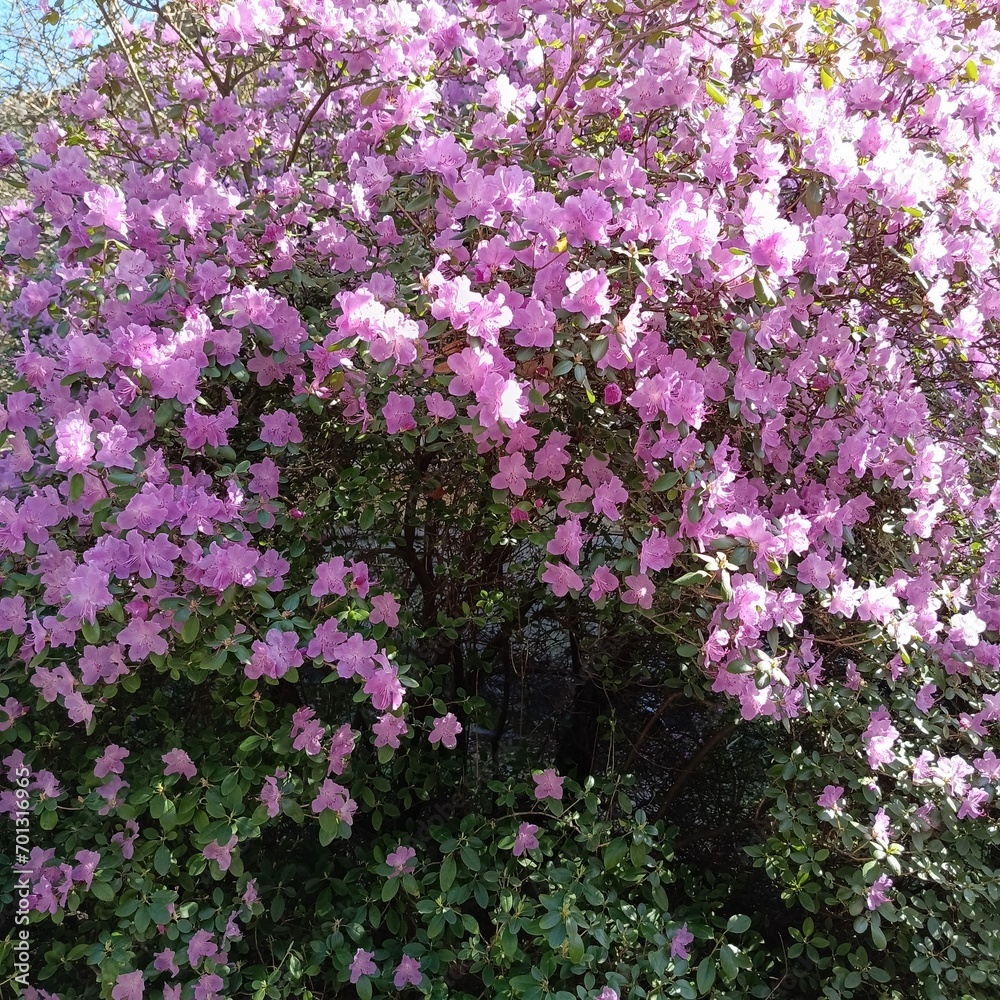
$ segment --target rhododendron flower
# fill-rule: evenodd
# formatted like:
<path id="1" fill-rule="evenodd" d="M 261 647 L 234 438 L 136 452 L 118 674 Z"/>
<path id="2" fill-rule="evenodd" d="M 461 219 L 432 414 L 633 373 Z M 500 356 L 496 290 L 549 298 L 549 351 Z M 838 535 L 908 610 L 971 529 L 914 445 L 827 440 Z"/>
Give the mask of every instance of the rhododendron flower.
<path id="1" fill-rule="evenodd" d="M 111 991 L 112 1000 L 143 1000 L 145 988 L 143 971 L 137 970 L 132 972 L 119 974 Z"/>
<path id="2" fill-rule="evenodd" d="M 416 856 L 416 851 L 411 847 L 400 845 L 386 857 L 386 863 L 392 870 L 389 878 L 395 878 L 405 874 L 411 873 L 415 870 L 413 865 L 409 864 Z"/>
<path id="3" fill-rule="evenodd" d="M 0 705 L 0 732 L 4 732 L 12 727 L 16 720 L 29 711 L 28 707 L 24 705 L 12 697 L 8 697 L 4 703 Z"/>
<path id="4" fill-rule="evenodd" d="M 400 605 L 393 594 L 385 593 L 371 597 L 372 609 L 369 615 L 369 622 L 376 624 L 383 622 L 390 627 L 396 628 L 399 624 L 398 613 L 400 609 Z"/>
<path id="5" fill-rule="evenodd" d="M 332 735 L 328 763 L 328 772 L 339 775 L 343 773 L 346 768 L 348 759 L 352 752 L 357 734 L 351 728 L 349 724 L 345 723 Z"/>
<path id="6" fill-rule="evenodd" d="M 870 910 L 876 910 L 880 906 L 890 901 L 887 893 L 893 887 L 893 882 L 888 876 L 880 875 L 869 889 L 866 897 L 867 907 Z"/>
<path id="7" fill-rule="evenodd" d="M 588 595 L 592 601 L 600 601 L 619 587 L 619 580 L 607 567 L 602 565 L 595 568 L 592 578 L 592 584 Z"/>
<path id="8" fill-rule="evenodd" d="M 563 795 L 563 778 L 557 775 L 554 769 L 550 768 L 532 776 L 536 786 L 534 792 L 536 800 L 542 800 L 548 798 L 552 798 L 556 800 L 561 800 Z"/>
<path id="9" fill-rule="evenodd" d="M 983 805 L 989 800 L 989 791 L 983 788 L 970 788 L 965 794 L 957 814 L 959 819 L 973 819 L 982 817 L 984 813 Z"/>
<path id="10" fill-rule="evenodd" d="M 609 287 L 609 278 L 602 272 L 592 268 L 581 272 L 574 272 L 566 278 L 566 293 L 560 305 L 569 311 L 581 313 L 589 323 L 595 323 L 612 308 L 612 302 L 608 295 Z"/>
<path id="11" fill-rule="evenodd" d="M 407 732 L 407 724 L 401 716 L 385 713 L 372 726 L 375 737 L 375 748 L 386 746 L 397 750 L 400 746 L 400 737 Z"/>
<path id="12" fill-rule="evenodd" d="M 179 974 L 179 968 L 176 963 L 175 958 L 175 950 L 166 948 L 154 955 L 154 968 L 158 971 L 168 972 L 175 977 Z"/>
<path id="13" fill-rule="evenodd" d="M 457 745 L 457 736 L 464 730 L 454 713 L 448 712 L 445 716 L 435 719 L 429 737 L 429 742 L 434 745 L 440 742 L 445 748 L 455 749 Z"/>
<path id="14" fill-rule="evenodd" d="M 187 752 L 176 748 L 161 756 L 161 760 L 165 764 L 164 775 L 179 774 L 188 779 L 194 778 L 198 770 Z"/>
<path id="15" fill-rule="evenodd" d="M 205 858 L 210 861 L 215 861 L 223 872 L 228 871 L 231 864 L 231 854 L 237 843 L 237 835 L 233 834 L 229 840 L 224 844 L 218 841 L 213 841 L 203 848 L 202 853 Z"/>
<path id="16" fill-rule="evenodd" d="M 215 960 L 219 954 L 218 948 L 214 941 L 214 937 L 208 930 L 200 929 L 195 931 L 188 942 L 187 951 L 187 958 L 189 965 L 193 968 L 204 958 Z"/>
<path id="17" fill-rule="evenodd" d="M 822 809 L 826 809 L 831 811 L 836 815 L 841 814 L 840 802 L 844 793 L 844 788 L 840 786 L 827 785 L 817 800 L 818 806 Z"/>
<path id="18" fill-rule="evenodd" d="M 877 844 L 884 848 L 889 846 L 890 838 L 890 825 L 889 816 L 882 807 L 877 812 L 871 828 L 871 839 Z"/>
<path id="19" fill-rule="evenodd" d="M 512 853 L 514 857 L 520 857 L 528 851 L 538 849 L 539 843 L 536 837 L 538 826 L 527 822 L 522 822 L 518 829 Z"/>
<path id="20" fill-rule="evenodd" d="M 350 982 L 355 985 L 362 976 L 372 976 L 377 975 L 377 969 L 373 961 L 374 953 L 358 948 L 355 954 L 350 967 Z"/>
<path id="21" fill-rule="evenodd" d="M 99 757 L 94 766 L 94 777 L 102 778 L 109 774 L 122 775 L 125 766 L 124 761 L 131 755 L 128 749 L 112 744 L 107 746 L 104 753 Z"/>
<path id="22" fill-rule="evenodd" d="M 261 440 L 276 447 L 285 447 L 288 443 L 297 444 L 304 440 L 296 418 L 292 413 L 282 409 L 279 409 L 270 414 L 263 414 L 260 419 L 262 425 Z"/>
<path id="23" fill-rule="evenodd" d="M 925 683 L 920 689 L 914 700 L 915 707 L 922 713 L 927 713 L 933 705 L 935 700 L 934 696 L 937 691 L 937 687 L 932 683 Z"/>
<path id="24" fill-rule="evenodd" d="M 326 810 L 334 812 L 343 821 L 351 826 L 357 806 L 355 801 L 349 797 L 348 790 L 331 779 L 327 777 L 321 784 L 316 796 L 311 804 L 311 808 L 314 813 L 320 813 Z"/>
<path id="25" fill-rule="evenodd" d="M 133 819 L 126 821 L 126 831 L 113 834 L 111 838 L 111 843 L 116 844 L 120 849 L 122 856 L 125 860 L 131 860 L 134 853 L 134 844 L 139 834 L 139 828 L 137 823 Z"/>
<path id="26" fill-rule="evenodd" d="M 404 954 L 394 974 L 393 983 L 397 989 L 402 989 L 408 985 L 419 986 L 423 978 L 418 960 Z"/>
<path id="27" fill-rule="evenodd" d="M 364 687 L 365 693 L 371 696 L 373 707 L 380 711 L 396 711 L 402 706 L 405 690 L 398 677 L 398 669 L 393 665 L 378 668 L 367 677 Z"/>
<path id="28" fill-rule="evenodd" d="M 655 587 L 650 579 L 643 573 L 629 575 L 625 579 L 626 589 L 623 593 L 621 599 L 623 603 L 637 605 L 642 608 L 648 610 L 652 608 L 653 599 L 655 595 Z"/>
<path id="29" fill-rule="evenodd" d="M 542 581 L 548 583 L 556 597 L 565 597 L 571 590 L 582 591 L 584 587 L 584 582 L 582 578 L 572 567 L 562 562 L 545 562 L 544 570 L 541 577 Z"/>
<path id="30" fill-rule="evenodd" d="M 1000 777 L 1000 757 L 996 756 L 992 748 L 986 750 L 982 757 L 974 760 L 974 765 L 981 775 L 987 779 L 996 782 Z"/>
<path id="31" fill-rule="evenodd" d="M 314 710 L 306 705 L 293 712 L 291 734 L 293 749 L 303 751 L 310 755 L 318 755 L 322 748 L 321 744 L 325 734 L 325 728 L 321 721 L 316 719 Z"/>
<path id="32" fill-rule="evenodd" d="M 688 931 L 686 922 L 672 935 L 670 946 L 670 954 L 671 958 L 686 960 L 690 958 L 688 947 L 694 940 L 694 935 Z"/>
<path id="33" fill-rule="evenodd" d="M 220 996 L 219 991 L 223 989 L 225 984 L 223 979 L 217 973 L 204 973 L 199 977 L 194 989 L 193 1000 L 223 1000 Z"/>
<path id="34" fill-rule="evenodd" d="M 885 764 L 891 763 L 897 758 L 891 749 L 900 734 L 891 723 L 888 711 L 884 706 L 880 706 L 870 714 L 870 723 L 862 737 L 867 749 L 867 754 L 869 766 L 874 769 Z"/>

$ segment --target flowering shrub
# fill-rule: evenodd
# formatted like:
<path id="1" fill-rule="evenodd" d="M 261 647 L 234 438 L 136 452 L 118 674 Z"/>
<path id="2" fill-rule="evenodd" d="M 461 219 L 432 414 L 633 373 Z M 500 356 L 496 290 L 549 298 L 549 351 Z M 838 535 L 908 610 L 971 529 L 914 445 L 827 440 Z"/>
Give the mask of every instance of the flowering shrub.
<path id="1" fill-rule="evenodd" d="M 123 25 L 49 124 L 0 139 L 2 180 L 23 194 L 3 211 L 4 331 L 20 345 L 0 414 L 0 632 L 6 645 L 0 687 L 11 911 L 7 958 L 30 929 L 30 970 L 11 979 L 30 997 L 192 1000 L 388 995 L 410 989 L 437 997 L 947 997 L 1000 995 L 996 809 L 1000 600 L 997 593 L 998 110 L 996 13 L 967 4 L 536 0 L 530 4 L 243 0 L 164 13 L 153 26 Z M 572 666 L 572 693 L 556 706 L 512 702 L 529 669 L 561 649 Z M 710 785 L 733 787 L 731 820 L 697 804 L 690 776 L 715 760 Z M 682 761 L 655 740 L 680 705 L 700 738 Z M 736 862 L 727 870 L 691 852 L 726 831 Z M 546 734 L 569 712 L 562 760 Z"/>

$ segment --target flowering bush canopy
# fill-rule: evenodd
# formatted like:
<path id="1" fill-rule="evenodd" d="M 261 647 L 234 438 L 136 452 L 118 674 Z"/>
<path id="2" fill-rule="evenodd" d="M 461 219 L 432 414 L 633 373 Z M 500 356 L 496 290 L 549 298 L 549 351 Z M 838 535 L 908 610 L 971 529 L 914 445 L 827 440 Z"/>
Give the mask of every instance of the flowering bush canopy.
<path id="1" fill-rule="evenodd" d="M 166 9 L 153 24 L 121 24 L 50 122 L 0 139 L 0 173 L 20 197 L 2 210 L 3 332 L 18 345 L 0 412 L 0 731 L 10 913 L 5 957 L 30 929 L 30 970 L 10 979 L 29 997 L 191 1000 L 392 995 L 589 998 L 1000 996 L 996 799 L 1000 648 L 997 321 L 1000 316 L 1000 30 L 994 8 L 965 1 L 541 0 L 522 2 L 238 0 Z M 512 704 L 512 688 L 565 639 L 573 692 L 600 692 L 589 738 L 609 759 L 556 759 L 550 739 L 565 698 L 533 735 Z M 686 774 L 724 758 L 746 821 L 724 868 L 695 862 L 691 843 L 719 836 L 711 809 L 692 819 Z M 702 728 L 677 780 L 658 784 L 676 750 L 651 755 L 657 729 L 681 703 Z"/>

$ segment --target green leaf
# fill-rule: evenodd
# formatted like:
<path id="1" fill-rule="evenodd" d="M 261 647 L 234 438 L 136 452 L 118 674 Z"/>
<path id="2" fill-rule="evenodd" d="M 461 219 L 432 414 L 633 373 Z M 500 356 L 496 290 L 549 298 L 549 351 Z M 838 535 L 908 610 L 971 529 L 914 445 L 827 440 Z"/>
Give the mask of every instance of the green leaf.
<path id="1" fill-rule="evenodd" d="M 729 981 L 735 978 L 738 973 L 738 967 L 736 959 L 737 951 L 733 945 L 726 943 L 720 948 L 720 961 L 724 978 Z"/>
<path id="2" fill-rule="evenodd" d="M 442 863 L 439 875 L 439 883 L 442 891 L 446 892 L 451 888 L 455 881 L 457 873 L 457 866 L 454 857 L 449 854 Z"/>
<path id="3" fill-rule="evenodd" d="M 720 105 L 725 105 L 727 98 L 721 86 L 710 80 L 706 81 L 706 91 L 709 97 L 716 103 Z"/>
<path id="4" fill-rule="evenodd" d="M 665 473 L 655 480 L 650 488 L 654 492 L 663 492 L 675 486 L 680 481 L 680 475 L 677 471 Z"/>
<path id="5" fill-rule="evenodd" d="M 714 959 L 710 956 L 702 960 L 698 967 L 696 975 L 696 984 L 699 995 L 704 995 L 708 994 L 715 982 L 717 969 Z"/>
<path id="6" fill-rule="evenodd" d="M 884 933 L 881 928 L 880 923 L 872 920 L 870 927 L 872 942 L 878 950 L 885 950 L 887 946 L 887 941 Z"/>
<path id="7" fill-rule="evenodd" d="M 728 933 L 741 934 L 750 928 L 752 922 L 750 916 L 743 914 L 735 914 L 729 918 L 726 929 Z"/>
<path id="8" fill-rule="evenodd" d="M 91 893 L 98 899 L 106 902 L 110 902 L 114 900 L 116 894 L 111 885 L 107 882 L 93 882 L 91 888 Z"/>
<path id="9" fill-rule="evenodd" d="M 629 849 L 628 845 L 624 838 L 617 838 L 605 847 L 603 854 L 603 861 L 605 869 L 609 871 L 616 867 L 625 857 L 628 853 Z"/>
<path id="10" fill-rule="evenodd" d="M 70 484 L 70 496 L 71 502 L 75 502 L 80 499 L 83 494 L 85 486 L 85 481 L 84 476 L 80 473 L 76 473 L 71 477 Z"/>
<path id="11" fill-rule="evenodd" d="M 685 574 L 675 580 L 674 584 L 678 586 L 688 586 L 704 584 L 710 582 L 712 578 L 712 574 L 704 570 L 697 570 Z"/>
<path id="12" fill-rule="evenodd" d="M 164 876 L 169 872 L 172 860 L 169 847 L 165 844 L 161 844 L 155 852 L 153 860 L 154 868 L 159 875 Z"/>
<path id="13" fill-rule="evenodd" d="M 197 637 L 200 631 L 200 621 L 196 614 L 192 614 L 185 623 L 181 631 L 181 637 L 184 643 L 192 643 Z"/>
<path id="14" fill-rule="evenodd" d="M 81 630 L 86 641 L 95 645 L 99 643 L 100 639 L 100 626 L 94 621 L 83 620 L 81 624 Z"/>

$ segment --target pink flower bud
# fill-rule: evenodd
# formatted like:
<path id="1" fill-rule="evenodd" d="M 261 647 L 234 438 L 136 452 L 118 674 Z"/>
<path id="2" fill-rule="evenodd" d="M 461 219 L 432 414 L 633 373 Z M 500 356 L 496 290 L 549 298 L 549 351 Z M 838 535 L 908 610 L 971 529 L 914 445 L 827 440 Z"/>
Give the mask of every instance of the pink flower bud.
<path id="1" fill-rule="evenodd" d="M 605 386 L 604 393 L 604 403 L 608 406 L 616 406 L 621 402 L 623 395 L 621 388 L 615 383 L 610 383 Z"/>
<path id="2" fill-rule="evenodd" d="M 297 508 L 293 508 L 288 511 L 288 516 L 292 518 L 297 520 L 303 518 L 304 516 L 303 512 Z"/>

